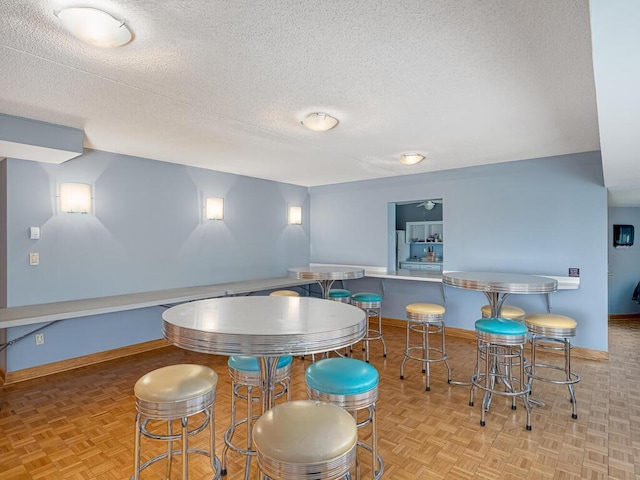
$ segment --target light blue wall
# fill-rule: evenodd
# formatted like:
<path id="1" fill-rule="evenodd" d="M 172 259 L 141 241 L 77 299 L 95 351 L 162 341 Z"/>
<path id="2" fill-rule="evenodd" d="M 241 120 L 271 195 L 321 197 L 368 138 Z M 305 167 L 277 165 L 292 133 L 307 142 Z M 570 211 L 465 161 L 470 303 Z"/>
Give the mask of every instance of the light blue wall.
<path id="1" fill-rule="evenodd" d="M 309 215 L 303 215 L 303 226 L 289 226 L 286 222 L 287 205 L 302 205 L 304 212 L 309 212 L 308 188 L 139 158 L 89 150 L 84 155 L 59 165 L 12 159 L 7 159 L 7 307 L 219 283 L 248 279 L 287 276 L 287 267 L 309 263 Z M 34 347 L 31 337 L 8 348 L 7 372 L 41 364 L 161 338 L 161 309 L 154 308 L 60 322 L 45 331 L 45 346 Z M 56 214 L 57 185 L 63 182 L 81 182 L 92 184 L 95 200 L 95 215 Z M 225 197 L 225 221 L 202 221 L 202 199 L 208 196 Z M 9 341 L 39 326 L 8 329 Z M 41 240 L 29 240 L 29 226 L 41 226 Z M 28 252 L 40 253 L 40 266 L 28 266 Z"/>
<path id="2" fill-rule="evenodd" d="M 600 152 L 588 153 L 514 162 L 391 178 L 311 188 L 311 258 L 313 262 L 387 266 L 388 242 L 393 242 L 393 232 L 389 232 L 387 214 L 389 202 L 401 202 L 432 198 L 443 198 L 444 244 L 445 270 L 502 271 L 567 276 L 569 267 L 580 267 L 581 285 L 579 290 L 558 292 L 551 295 L 552 312 L 573 316 L 579 323 L 576 346 L 607 351 L 607 197 L 603 182 Z M 387 280 L 385 284 L 387 296 L 383 306 L 383 315 L 392 318 L 405 318 L 405 304 L 418 301 L 442 301 L 441 288 L 437 285 L 418 282 Z M 472 330 L 480 308 L 487 301 L 482 293 L 446 288 L 447 321 L 450 326 Z M 508 303 L 520 306 L 529 312 L 546 310 L 543 295 L 512 295 Z M 351 289 L 381 289 L 379 280 L 366 279 L 349 282 Z"/>
<path id="3" fill-rule="evenodd" d="M 635 314 L 640 313 L 640 306 L 632 298 L 633 292 L 640 279 L 640 231 L 640 208 L 609 208 L 608 236 L 609 282 L 609 314 Z M 626 248 L 613 248 L 613 224 L 630 224 L 635 226 L 635 240 L 633 246 Z"/>

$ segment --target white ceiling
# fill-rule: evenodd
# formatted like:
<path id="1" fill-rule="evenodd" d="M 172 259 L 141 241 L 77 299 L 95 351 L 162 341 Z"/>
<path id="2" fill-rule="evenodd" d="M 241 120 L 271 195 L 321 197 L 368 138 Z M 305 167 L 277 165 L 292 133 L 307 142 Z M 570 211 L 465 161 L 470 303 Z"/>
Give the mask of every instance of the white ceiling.
<path id="1" fill-rule="evenodd" d="M 85 147 L 309 186 L 597 150 L 600 146 L 588 0 L 376 0 L 328 0 L 321 2 L 293 0 L 114 0 L 3 0 L 0 21 L 0 112 L 84 129 Z M 52 12 L 66 6 L 97 6 L 125 21 L 135 36 L 128 46 L 107 50 L 86 45 L 68 34 Z M 336 129 L 320 133 L 306 130 L 299 122 L 308 113 L 316 111 L 328 112 L 341 120 Z M 405 151 L 424 152 L 426 160 L 415 166 L 400 165 L 397 158 Z"/>

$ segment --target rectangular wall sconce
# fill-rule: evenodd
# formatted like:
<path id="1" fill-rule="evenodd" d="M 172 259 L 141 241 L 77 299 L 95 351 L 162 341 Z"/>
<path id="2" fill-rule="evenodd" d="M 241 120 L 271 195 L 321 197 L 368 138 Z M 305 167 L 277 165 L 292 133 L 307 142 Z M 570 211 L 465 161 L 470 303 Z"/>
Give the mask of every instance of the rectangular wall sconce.
<path id="1" fill-rule="evenodd" d="M 60 211 L 68 213 L 81 213 L 85 214 L 92 212 L 92 206 L 91 185 L 80 183 L 62 183 L 60 186 Z"/>
<path id="2" fill-rule="evenodd" d="M 206 198 L 205 209 L 205 215 L 207 219 L 212 220 L 223 220 L 224 216 L 224 199 L 220 197 L 210 197 Z"/>
<path id="3" fill-rule="evenodd" d="M 301 225 L 302 221 L 302 207 L 298 206 L 290 206 L 288 212 L 288 223 L 291 225 Z"/>

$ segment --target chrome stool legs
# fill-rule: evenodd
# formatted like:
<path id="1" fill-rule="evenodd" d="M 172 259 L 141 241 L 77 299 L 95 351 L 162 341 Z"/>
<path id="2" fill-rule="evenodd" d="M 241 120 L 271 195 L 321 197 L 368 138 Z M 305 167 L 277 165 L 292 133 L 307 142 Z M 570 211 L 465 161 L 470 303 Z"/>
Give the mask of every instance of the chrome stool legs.
<path id="1" fill-rule="evenodd" d="M 351 304 L 364 310 L 367 317 L 367 324 L 371 318 L 377 318 L 377 328 L 370 328 L 368 324 L 366 336 L 362 339 L 363 343 L 363 349 L 365 352 L 365 360 L 368 364 L 370 360 L 370 342 L 376 340 L 380 340 L 383 348 L 383 357 L 387 357 L 387 347 L 382 332 L 382 327 L 381 306 L 382 296 L 376 293 L 368 292 L 360 292 L 352 295 L 351 300 Z"/>
<path id="2" fill-rule="evenodd" d="M 419 361 L 422 365 L 422 373 L 426 373 L 426 391 L 430 391 L 431 363 L 443 362 L 447 370 L 447 382 L 451 384 L 451 372 L 446 351 L 446 329 L 444 319 L 445 308 L 437 304 L 418 303 L 407 305 L 406 310 L 407 314 L 406 343 L 400 370 L 400 379 L 404 379 L 404 372 L 405 364 L 408 359 Z M 440 348 L 430 346 L 430 337 L 437 334 L 441 335 Z M 421 337 L 421 345 L 411 345 L 411 332 L 419 333 Z M 432 356 L 432 351 L 440 355 Z"/>
<path id="3" fill-rule="evenodd" d="M 554 314 L 533 314 L 525 316 L 525 322 L 530 333 L 531 355 L 531 365 L 526 365 L 525 370 L 529 378 L 530 389 L 534 380 L 561 385 L 566 385 L 568 389 L 572 406 L 572 418 L 577 419 L 577 403 L 573 385 L 580 381 L 580 376 L 571 370 L 571 347 L 570 338 L 576 335 L 577 322 L 572 318 L 567 316 Z M 544 363 L 538 363 L 537 354 L 539 350 L 553 351 L 563 353 L 563 365 Z M 531 400 L 536 405 L 542 406 L 545 404 L 538 400 Z M 554 377 L 553 371 L 563 373 Z"/>
<path id="4" fill-rule="evenodd" d="M 182 479 L 188 480 L 189 454 L 202 454 L 209 457 L 214 479 L 220 479 L 220 463 L 215 453 L 215 415 L 214 410 L 217 382 L 218 378 L 216 373 L 208 367 L 191 364 L 179 364 L 160 368 L 146 374 L 137 381 L 134 388 L 137 409 L 134 443 L 134 472 L 130 479 L 139 480 L 142 470 L 163 459 L 167 459 L 166 478 L 170 478 L 173 456 L 182 455 Z M 166 452 L 155 456 L 143 463 L 141 459 L 141 441 L 143 437 L 167 442 Z M 189 448 L 188 438 L 209 429 L 209 450 Z M 196 427 L 189 429 L 189 418 L 196 415 L 204 415 L 202 422 Z M 166 434 L 156 431 L 156 422 L 166 423 Z M 173 433 L 173 421 L 180 421 L 180 433 Z M 181 449 L 174 449 L 173 441 L 181 441 Z"/>
<path id="5" fill-rule="evenodd" d="M 477 341 L 476 366 L 474 373 L 471 377 L 471 384 L 469 405 L 474 406 L 475 389 L 479 388 L 484 391 L 481 409 L 481 415 L 480 426 L 486 426 L 486 413 L 489 409 L 493 394 L 511 397 L 511 408 L 516 410 L 516 398 L 522 398 L 526 411 L 526 429 L 531 431 L 531 410 L 529 398 L 530 386 L 525 374 L 525 369 L 523 360 L 527 329 L 522 323 L 512 320 L 497 318 L 486 318 L 477 321 L 475 325 Z M 504 384 L 504 389 L 498 388 L 497 383 Z"/>

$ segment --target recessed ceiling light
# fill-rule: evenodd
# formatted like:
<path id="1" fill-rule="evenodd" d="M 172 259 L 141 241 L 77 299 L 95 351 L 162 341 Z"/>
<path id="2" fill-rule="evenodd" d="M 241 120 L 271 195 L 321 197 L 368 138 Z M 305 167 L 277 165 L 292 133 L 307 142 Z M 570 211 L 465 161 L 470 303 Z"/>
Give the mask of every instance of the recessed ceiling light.
<path id="1" fill-rule="evenodd" d="M 66 29 L 73 35 L 84 42 L 102 48 L 111 48 L 121 46 L 131 41 L 132 36 L 124 21 L 118 20 L 102 10 L 86 7 L 75 7 L 62 10 L 55 14 L 63 23 Z"/>
<path id="2" fill-rule="evenodd" d="M 307 128 L 313 131 L 325 131 L 329 130 L 333 128 L 340 122 L 335 118 L 325 113 L 317 112 L 308 115 L 301 123 Z"/>
<path id="3" fill-rule="evenodd" d="M 416 164 L 422 161 L 425 157 L 424 155 L 417 153 L 405 153 L 407 154 L 403 154 L 400 158 L 400 162 L 406 165 L 411 165 Z"/>

